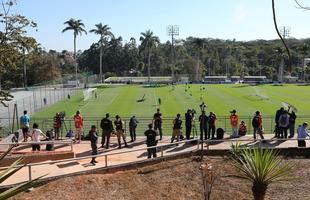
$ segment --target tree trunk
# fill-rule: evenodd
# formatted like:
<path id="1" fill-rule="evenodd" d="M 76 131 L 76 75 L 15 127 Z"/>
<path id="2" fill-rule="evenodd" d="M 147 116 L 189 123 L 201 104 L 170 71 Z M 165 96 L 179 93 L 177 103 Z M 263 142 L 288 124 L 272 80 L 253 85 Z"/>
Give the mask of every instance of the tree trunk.
<path id="1" fill-rule="evenodd" d="M 102 39 L 101 37 L 100 48 L 100 83 L 103 83 L 103 78 L 102 80 L 103 74 L 103 73 L 102 70 L 103 72 L 102 67 L 102 57 L 103 51 L 102 53 L 103 50 Z"/>
<path id="2" fill-rule="evenodd" d="M 78 85 L 78 68 L 76 56 L 76 36 L 74 33 L 74 56 L 75 66 L 75 70 L 76 84 L 76 88 Z"/>
<path id="3" fill-rule="evenodd" d="M 150 71 L 150 67 L 151 57 L 150 48 L 148 48 L 148 83 L 150 83 L 150 78 L 151 74 Z"/>
<path id="4" fill-rule="evenodd" d="M 267 185 L 262 183 L 254 183 L 252 187 L 252 191 L 254 199 L 255 200 L 264 200 L 267 189 Z"/>

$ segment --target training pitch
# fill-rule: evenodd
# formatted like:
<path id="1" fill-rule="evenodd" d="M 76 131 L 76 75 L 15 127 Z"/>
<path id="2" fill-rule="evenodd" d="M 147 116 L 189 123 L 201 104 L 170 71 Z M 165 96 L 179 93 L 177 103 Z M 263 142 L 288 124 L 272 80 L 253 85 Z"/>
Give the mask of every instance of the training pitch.
<path id="1" fill-rule="evenodd" d="M 56 112 L 65 111 L 68 117 L 73 116 L 76 110 L 80 110 L 85 118 L 94 118 L 103 117 L 106 113 L 110 113 L 112 117 L 117 114 L 125 118 L 135 115 L 140 118 L 151 118 L 159 106 L 164 117 L 173 117 L 178 113 L 184 114 L 188 108 L 194 108 L 197 112 L 200 110 L 199 106 L 203 100 L 207 106 L 207 112 L 211 111 L 215 112 L 218 116 L 229 116 L 229 111 L 235 108 L 240 116 L 252 116 L 256 110 L 260 110 L 263 116 L 273 116 L 276 110 L 280 108 L 282 102 L 287 102 L 298 108 L 298 115 L 310 115 L 310 86 L 288 85 L 261 85 L 255 86 L 240 84 L 214 85 L 188 84 L 190 85 L 181 84 L 183 85 L 170 86 L 163 85 L 156 87 L 149 87 L 141 85 L 125 85 L 121 86 L 111 85 L 97 89 L 97 99 L 93 96 L 88 100 L 84 101 L 83 93 L 81 92 L 74 96 L 69 100 L 67 99 L 44 109 L 34 114 L 33 117 L 38 118 L 50 118 L 54 116 Z M 159 97 L 161 100 L 161 106 L 158 102 Z"/>

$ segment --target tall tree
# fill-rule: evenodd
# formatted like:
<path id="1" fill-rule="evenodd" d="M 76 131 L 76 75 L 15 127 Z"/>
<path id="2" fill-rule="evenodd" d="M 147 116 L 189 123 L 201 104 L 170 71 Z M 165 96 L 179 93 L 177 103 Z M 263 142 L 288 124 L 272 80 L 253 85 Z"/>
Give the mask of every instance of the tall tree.
<path id="1" fill-rule="evenodd" d="M 152 48 L 156 47 L 160 42 L 159 38 L 156 36 L 154 36 L 152 31 L 151 30 L 147 30 L 147 31 L 143 33 L 142 31 L 140 39 L 141 42 L 140 51 L 147 51 L 148 57 L 148 82 L 150 82 L 150 74 L 151 56 L 151 52 Z"/>
<path id="2" fill-rule="evenodd" d="M 72 18 L 67 21 L 63 23 L 68 26 L 66 28 L 62 30 L 62 33 L 67 32 L 65 31 L 71 30 L 73 31 L 74 41 L 74 52 L 75 68 L 76 84 L 79 82 L 77 82 L 78 78 L 78 69 L 76 57 L 76 38 L 78 35 L 82 35 L 83 31 L 86 35 L 87 33 L 84 28 L 85 26 L 80 19 L 76 20 Z"/>
<path id="3" fill-rule="evenodd" d="M 193 44 L 195 47 L 197 52 L 196 53 L 196 57 L 197 61 L 195 71 L 195 81 L 199 81 L 199 76 L 200 60 L 201 50 L 203 49 L 204 45 L 204 40 L 200 38 L 196 38 L 193 40 Z"/>
<path id="4" fill-rule="evenodd" d="M 100 35 L 100 41 L 99 39 L 100 47 L 100 81 L 102 84 L 103 80 L 102 67 L 102 62 L 103 46 L 103 41 L 107 39 L 107 37 L 113 37 L 113 33 L 110 31 L 110 27 L 108 25 L 104 25 L 101 23 L 95 25 L 96 28 L 89 31 L 92 33 L 96 33 L 94 34 Z"/>

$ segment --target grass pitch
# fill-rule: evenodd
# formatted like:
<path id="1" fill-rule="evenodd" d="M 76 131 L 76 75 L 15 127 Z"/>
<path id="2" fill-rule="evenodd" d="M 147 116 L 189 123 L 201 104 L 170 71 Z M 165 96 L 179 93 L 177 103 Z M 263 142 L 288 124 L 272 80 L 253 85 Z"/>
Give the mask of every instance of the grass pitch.
<path id="1" fill-rule="evenodd" d="M 310 86 L 284 85 L 285 86 L 264 85 L 259 86 L 241 85 L 205 85 L 194 84 L 188 85 L 165 86 L 152 88 L 139 85 L 112 86 L 104 88 L 98 88 L 97 93 L 97 98 L 93 97 L 86 101 L 83 101 L 83 96 L 82 92 L 68 100 L 64 100 L 43 110 L 34 114 L 34 118 L 50 118 L 54 116 L 56 112 L 65 111 L 68 116 L 73 116 L 76 110 L 80 110 L 85 118 L 102 117 L 108 112 L 113 116 L 117 114 L 126 118 L 135 115 L 141 118 L 151 118 L 158 106 L 165 117 L 173 117 L 178 113 L 184 114 L 188 108 L 193 108 L 197 111 L 200 110 L 199 105 L 203 100 L 207 105 L 207 111 L 213 111 L 219 116 L 229 116 L 229 111 L 235 108 L 240 116 L 252 116 L 256 110 L 260 110 L 263 116 L 271 116 L 275 114 L 275 111 L 281 107 L 281 102 L 287 102 L 292 104 L 299 109 L 298 115 L 310 115 Z M 138 101 L 145 95 L 145 100 L 140 102 Z M 161 105 L 158 105 L 158 98 L 161 98 Z"/>

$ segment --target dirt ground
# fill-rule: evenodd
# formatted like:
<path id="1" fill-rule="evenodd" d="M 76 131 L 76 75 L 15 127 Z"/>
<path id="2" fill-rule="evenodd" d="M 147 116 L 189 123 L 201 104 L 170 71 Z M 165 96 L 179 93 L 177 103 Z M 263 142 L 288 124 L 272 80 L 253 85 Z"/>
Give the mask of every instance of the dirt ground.
<path id="1" fill-rule="evenodd" d="M 203 191 L 201 173 L 199 169 L 201 163 L 196 161 L 193 157 L 164 162 L 139 169 L 109 174 L 95 174 L 70 177 L 50 182 L 29 192 L 20 194 L 12 199 L 17 200 L 49 200 L 98 199 L 121 200 L 156 200 L 160 199 L 179 200 L 199 200 L 203 199 L 202 192 Z M 252 199 L 251 187 L 251 183 L 239 179 L 225 177 L 237 173 L 231 165 L 221 157 L 208 157 L 205 162 L 211 162 L 217 170 L 218 174 L 212 193 L 212 199 L 229 200 L 239 200 Z M 310 200 L 310 160 L 306 159 L 291 159 L 284 162 L 295 162 L 295 168 L 291 176 L 296 177 L 293 181 L 273 184 L 269 187 L 267 192 L 266 199 L 283 200 L 295 199 L 300 200 Z"/>

